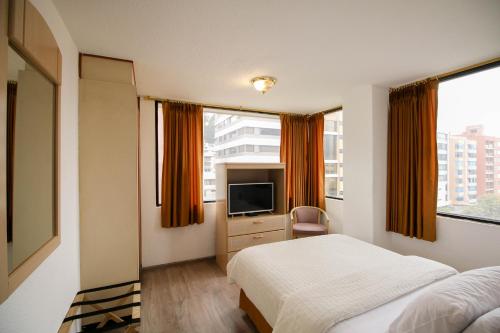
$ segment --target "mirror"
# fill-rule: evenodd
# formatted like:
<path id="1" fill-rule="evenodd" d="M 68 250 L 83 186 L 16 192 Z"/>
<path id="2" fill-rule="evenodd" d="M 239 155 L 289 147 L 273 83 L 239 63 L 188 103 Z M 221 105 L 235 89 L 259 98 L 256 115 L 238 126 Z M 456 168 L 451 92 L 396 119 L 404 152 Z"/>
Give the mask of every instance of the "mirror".
<path id="1" fill-rule="evenodd" d="M 9 273 L 13 272 L 16 268 L 56 235 L 56 172 L 56 96 L 56 88 L 53 83 L 21 57 L 14 49 L 9 46 L 8 53 L 7 122 L 7 159 L 7 207 L 8 269 Z"/>

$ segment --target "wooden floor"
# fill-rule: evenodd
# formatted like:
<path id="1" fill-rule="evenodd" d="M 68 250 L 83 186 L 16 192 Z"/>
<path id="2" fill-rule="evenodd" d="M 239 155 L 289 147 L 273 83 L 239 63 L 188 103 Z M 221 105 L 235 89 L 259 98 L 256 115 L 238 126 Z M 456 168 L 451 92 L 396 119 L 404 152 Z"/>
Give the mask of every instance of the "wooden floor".
<path id="1" fill-rule="evenodd" d="M 205 259 L 197 261 L 144 270 L 141 277 L 142 285 L 141 302 L 141 333 L 164 333 L 185 332 L 194 333 L 213 332 L 217 333 L 232 332 L 257 332 L 247 315 L 238 308 L 239 290 L 237 286 L 228 284 L 225 275 L 216 264 L 214 259 Z"/>

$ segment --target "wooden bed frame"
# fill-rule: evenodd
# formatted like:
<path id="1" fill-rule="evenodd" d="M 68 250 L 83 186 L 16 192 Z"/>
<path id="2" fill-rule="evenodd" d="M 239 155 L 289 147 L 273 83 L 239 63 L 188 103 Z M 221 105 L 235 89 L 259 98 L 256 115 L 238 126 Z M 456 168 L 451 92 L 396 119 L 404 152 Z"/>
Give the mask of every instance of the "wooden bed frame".
<path id="1" fill-rule="evenodd" d="M 242 288 L 240 290 L 239 307 L 244 311 L 245 311 L 256 327 L 259 333 L 272 333 L 272 328 L 257 308 L 246 295 Z"/>

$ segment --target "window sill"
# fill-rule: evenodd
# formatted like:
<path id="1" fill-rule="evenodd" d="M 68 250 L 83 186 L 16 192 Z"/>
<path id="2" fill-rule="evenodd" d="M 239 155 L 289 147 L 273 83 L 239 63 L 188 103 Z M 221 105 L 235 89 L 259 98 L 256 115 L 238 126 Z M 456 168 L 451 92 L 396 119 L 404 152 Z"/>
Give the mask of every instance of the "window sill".
<path id="1" fill-rule="evenodd" d="M 456 214 L 441 213 L 437 213 L 438 218 L 439 217 L 443 217 L 455 219 L 477 222 L 489 224 L 500 225 L 500 221 L 492 219 L 474 217 Z"/>

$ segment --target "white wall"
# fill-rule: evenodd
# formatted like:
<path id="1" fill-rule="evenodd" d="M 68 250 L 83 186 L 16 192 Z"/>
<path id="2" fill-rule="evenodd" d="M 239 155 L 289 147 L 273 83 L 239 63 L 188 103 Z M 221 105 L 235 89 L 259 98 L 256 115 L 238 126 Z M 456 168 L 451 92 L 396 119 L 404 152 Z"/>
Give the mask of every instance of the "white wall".
<path id="1" fill-rule="evenodd" d="M 373 240 L 375 244 L 382 245 L 388 242 L 388 235 L 385 231 L 386 219 L 386 195 L 387 173 L 387 141 L 388 119 L 388 103 L 389 93 L 388 89 L 379 87 L 373 87 L 372 92 L 372 135 L 373 139 L 372 143 L 373 155 L 373 172 L 372 170 L 373 184 L 372 192 L 373 198 Z"/>
<path id="2" fill-rule="evenodd" d="M 350 219 L 343 219 L 349 223 L 343 223 L 343 233 L 372 243 L 381 236 L 375 229 L 385 220 L 385 209 L 380 209 L 385 203 L 386 138 L 387 110 L 388 93 L 387 89 L 367 85 L 354 87 L 345 97 L 343 108 L 344 176 L 344 199 L 343 206 L 344 216 Z"/>
<path id="3" fill-rule="evenodd" d="M 329 217 L 330 221 L 329 229 L 329 233 L 338 233 L 343 234 L 343 206 L 344 208 L 343 200 L 333 199 L 326 198 L 325 202 L 326 206 L 326 211 Z"/>
<path id="4" fill-rule="evenodd" d="M 385 231 L 385 225 L 376 227 L 374 231 L 383 235 L 383 241 L 377 244 L 381 246 L 404 255 L 417 255 L 447 264 L 461 271 L 488 266 L 500 266 L 500 226 L 464 220 L 438 217 L 437 222 L 437 240 L 432 242 L 411 238 L 395 233 Z M 329 232 L 342 233 L 342 226 L 349 223 L 351 217 L 343 215 L 344 201 L 327 199 L 326 207 L 334 228 Z"/>
<path id="5" fill-rule="evenodd" d="M 51 0 L 31 0 L 50 26 L 61 50 L 63 58 L 61 100 L 61 179 L 60 186 L 61 196 L 60 207 L 61 229 L 61 244 L 17 289 L 0 307 L 0 332 L 5 333 L 52 333 L 57 331 L 76 293 L 79 289 L 79 252 L 78 203 L 78 125 L 77 121 L 78 109 L 78 50 Z"/>
<path id="6" fill-rule="evenodd" d="M 371 86 L 358 86 L 350 92 L 345 99 L 343 106 L 343 116 L 344 188 L 344 215 L 349 217 L 349 223 L 343 224 L 343 233 L 369 242 L 373 242 L 373 225 L 372 221 L 373 211 L 372 193 L 373 183 L 372 173 L 373 167 L 372 134 L 371 93 Z"/>
<path id="7" fill-rule="evenodd" d="M 155 152 L 154 101 L 140 101 L 140 115 L 141 195 L 142 266 L 146 267 L 206 257 L 215 255 L 215 203 L 205 203 L 205 222 L 200 225 L 193 225 L 185 227 L 168 229 L 161 227 L 160 214 L 160 207 L 155 206 Z M 342 233 L 343 209 L 343 204 L 342 200 L 326 199 L 326 206 L 331 222 L 330 232 Z M 291 232 L 287 228 L 287 234 Z"/>
<path id="8" fill-rule="evenodd" d="M 161 228 L 160 207 L 156 207 L 155 200 L 155 141 L 154 101 L 141 101 L 140 108 L 140 140 L 141 200 L 142 266 L 145 267 L 211 256 L 215 256 L 215 203 L 205 204 L 205 223 L 176 228 Z"/>
<path id="9" fill-rule="evenodd" d="M 433 243 L 406 237 L 385 231 L 386 199 L 386 181 L 388 89 L 371 86 L 362 86 L 353 89 L 345 98 L 344 109 L 344 200 L 326 199 L 326 210 L 332 222 L 330 232 L 343 233 L 368 241 L 406 255 L 417 255 L 443 262 L 461 270 L 491 265 L 500 265 L 500 226 L 453 219 L 438 218 L 437 224 L 438 240 Z M 160 209 L 155 206 L 154 131 L 154 102 L 141 100 L 141 141 L 142 223 L 142 258 L 144 267 L 214 255 L 215 223 L 215 204 L 206 204 L 205 224 L 173 229 L 163 229 L 160 225 Z"/>
<path id="10" fill-rule="evenodd" d="M 399 234 L 385 231 L 386 188 L 387 120 L 388 91 L 383 88 L 368 86 L 353 88 L 346 96 L 344 107 L 344 201 L 327 200 L 327 211 L 334 222 L 334 232 L 344 233 L 376 244 L 405 255 L 419 255 L 451 265 L 461 271 L 474 268 L 500 264 L 500 226 L 463 220 L 437 217 L 437 241 L 431 242 L 406 237 Z"/>
<path id="11" fill-rule="evenodd" d="M 170 229 L 162 228 L 160 218 L 160 207 L 156 207 L 155 202 L 155 151 L 154 102 L 141 100 L 140 109 L 141 185 L 141 198 L 142 266 L 146 267 L 187 260 L 206 257 L 215 255 L 215 203 L 205 204 L 205 224 Z M 326 209 L 331 221 L 330 232 L 343 233 L 343 200 L 326 199 Z M 287 235 L 291 232 L 287 228 Z"/>
<path id="12" fill-rule="evenodd" d="M 488 266 L 500 266 L 500 225 L 495 225 L 457 219 L 438 217 L 437 222 L 437 240 L 432 242 L 406 237 L 396 233 L 387 233 L 391 236 L 388 248 L 399 253 L 407 255 L 411 254 L 421 256 L 442 262 L 452 266 L 461 271 Z"/>

